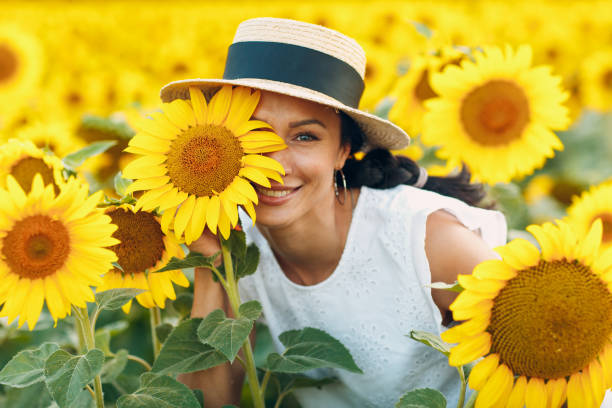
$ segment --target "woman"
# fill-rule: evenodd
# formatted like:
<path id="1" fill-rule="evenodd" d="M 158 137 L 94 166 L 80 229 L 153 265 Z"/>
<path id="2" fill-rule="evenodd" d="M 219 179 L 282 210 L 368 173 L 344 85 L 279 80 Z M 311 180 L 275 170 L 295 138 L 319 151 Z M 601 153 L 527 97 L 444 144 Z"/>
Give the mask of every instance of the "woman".
<path id="1" fill-rule="evenodd" d="M 393 157 L 387 150 L 404 147 L 410 138 L 392 123 L 357 110 L 365 66 L 363 51 L 354 40 L 324 27 L 283 19 L 261 18 L 244 21 L 239 27 L 228 55 L 223 80 L 188 80 L 171 83 L 162 90 L 163 101 L 186 96 L 186 88 L 195 84 L 210 94 L 222 83 L 253 87 L 263 91 L 253 118 L 269 123 L 285 141 L 288 149 L 269 154 L 285 167 L 284 184 L 275 183 L 269 188 L 258 187 L 257 223 L 253 226 L 245 216 L 242 221 L 248 240 L 256 243 L 262 252 L 258 272 L 239 281 L 242 299 L 262 302 L 264 318 L 275 340 L 282 331 L 310 326 L 324 330 L 345 344 L 364 374 L 355 374 L 340 370 L 317 370 L 312 376 L 336 375 L 340 381 L 323 387 L 296 391 L 296 396 L 303 407 L 391 407 L 407 389 L 434 387 L 456 401 L 459 389 L 456 372 L 442 355 L 406 337 L 413 330 L 443 332 L 453 294 L 428 288 L 432 281 L 454 282 L 458 273 L 468 274 L 479 262 L 496 257 L 491 248 L 505 243 L 505 221 L 500 213 L 468 206 L 482 199 L 481 187 L 470 185 L 467 172 L 448 179 L 430 177 L 410 159 Z M 208 406 L 238 404 L 244 375 L 239 364 L 226 365 L 180 377 L 183 382 L 204 392 Z M 212 281 L 208 270 L 196 270 L 192 317 L 203 317 L 218 307 L 229 313 L 228 302 L 220 286 Z M 189 248 L 209 256 L 219 250 L 216 238 L 207 233 Z M 363 161 L 353 159 L 354 152 L 369 150 Z M 278 352 L 284 347 L 276 340 Z"/>

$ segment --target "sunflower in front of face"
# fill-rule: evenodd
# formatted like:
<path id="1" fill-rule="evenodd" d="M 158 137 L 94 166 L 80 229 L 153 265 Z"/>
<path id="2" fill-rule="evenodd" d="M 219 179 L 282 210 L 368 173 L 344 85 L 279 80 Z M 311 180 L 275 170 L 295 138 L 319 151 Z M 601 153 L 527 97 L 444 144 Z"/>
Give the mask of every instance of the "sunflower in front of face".
<path id="1" fill-rule="evenodd" d="M 535 406 L 558 408 L 567 400 L 569 408 L 595 407 L 600 405 L 606 390 L 612 383 L 612 248 L 601 252 L 602 223 L 597 219 L 585 235 L 577 235 L 567 223 L 532 225 L 526 229 L 537 239 L 541 251 L 525 239 L 516 239 L 496 249 L 503 259 L 486 261 L 476 266 L 472 275 L 459 275 L 458 280 L 464 290 L 450 306 L 454 319 L 463 322 L 441 334 L 444 341 L 459 344 L 450 350 L 449 365 L 458 366 L 483 358 L 472 370 L 468 380 L 471 388 L 479 391 L 475 407 L 504 406 L 512 407 Z"/>
<path id="2" fill-rule="evenodd" d="M 251 218 L 255 219 L 254 205 L 258 202 L 257 193 L 250 182 L 270 187 L 269 178 L 282 183 L 283 168 L 276 160 L 260 154 L 281 150 L 286 147 L 284 140 L 270 130 L 270 125 L 260 121 L 250 119 L 259 101 L 260 91 L 253 92 L 248 88 L 225 85 L 207 102 L 200 89 L 189 87 L 190 101 L 179 99 L 162 105 L 163 113 L 153 113 L 150 119 L 143 119 L 136 126 L 139 132 L 130 141 L 126 151 L 142 155 L 127 165 L 123 172 L 124 177 L 137 180 L 127 189 L 131 191 L 146 190 L 137 203 L 136 208 L 148 211 L 158 208 L 163 213 L 161 223 L 164 232 L 173 229 L 177 239 L 184 237 L 187 245 L 198 238 L 206 226 L 214 233 L 218 230 L 227 239 L 231 229 L 238 224 L 238 205 L 243 206 Z"/>
<path id="3" fill-rule="evenodd" d="M 59 191 L 59 186 L 64 183 L 62 172 L 63 166 L 59 158 L 51 154 L 45 152 L 34 145 L 31 141 L 27 140 L 10 139 L 0 147 L 0 187 L 5 187 L 6 176 L 11 175 L 26 193 L 30 192 L 34 176 L 40 174 L 45 185 L 52 184 L 57 194 Z"/>
<path id="4" fill-rule="evenodd" d="M 600 219 L 603 227 L 602 248 L 612 248 L 612 182 L 609 181 L 593 187 L 588 191 L 584 192 L 578 197 L 573 202 L 567 209 L 568 216 L 566 220 L 569 223 L 579 232 L 585 232 L 594 220 Z"/>
<path id="5" fill-rule="evenodd" d="M 138 288 L 146 291 L 136 296 L 136 300 L 144 307 L 149 308 L 156 306 L 164 309 L 166 299 L 176 299 L 173 283 L 185 287 L 189 286 L 189 282 L 181 270 L 155 272 L 167 264 L 172 257 L 183 258 L 184 253 L 174 235 L 165 235 L 162 231 L 159 218 L 149 211 L 135 210 L 132 206 L 126 205 L 108 207 L 105 212 L 118 228 L 112 235 L 121 242 L 109 248 L 119 257 L 117 262 L 121 269 L 114 267 L 104 275 L 102 284 L 97 287 L 98 292 L 114 288 Z M 125 313 L 129 312 L 132 301 L 122 307 Z"/>
<path id="6" fill-rule="evenodd" d="M 458 66 L 449 66 L 441 73 L 432 75 L 432 88 L 439 96 L 425 102 L 426 110 L 422 139 L 423 143 L 430 146 L 440 146 L 436 153 L 440 158 L 448 160 L 454 166 L 460 167 L 463 162 L 468 166 L 475 178 L 487 183 L 505 182 L 528 175 L 543 165 L 546 159 L 554 156 L 554 150 L 563 150 L 563 145 L 553 131 L 565 129 L 569 125 L 568 110 L 562 103 L 569 95 L 560 88 L 560 77 L 552 76 L 548 66 L 531 67 L 532 52 L 530 46 L 522 45 L 515 52 L 508 45 L 503 53 L 499 47 L 486 47 L 474 53 L 475 62 L 465 60 Z"/>
<path id="7" fill-rule="evenodd" d="M 55 321 L 70 314 L 72 305 L 82 308 L 95 299 L 91 287 L 102 283 L 101 275 L 108 271 L 117 257 L 108 247 L 119 243 L 112 235 L 116 227 L 102 211 L 96 208 L 103 195 L 101 191 L 88 196 L 88 186 L 75 179 L 70 179 L 57 195 L 52 184 L 45 185 L 41 175 L 37 173 L 27 193 L 13 176 L 6 177 L 6 189 L 0 188 L 0 302 L 3 306 L 0 312 L 0 317 L 8 317 L 9 324 L 19 316 L 18 323 L 20 327 L 27 321 L 30 331 L 36 325 L 45 301 L 51 315 Z"/>

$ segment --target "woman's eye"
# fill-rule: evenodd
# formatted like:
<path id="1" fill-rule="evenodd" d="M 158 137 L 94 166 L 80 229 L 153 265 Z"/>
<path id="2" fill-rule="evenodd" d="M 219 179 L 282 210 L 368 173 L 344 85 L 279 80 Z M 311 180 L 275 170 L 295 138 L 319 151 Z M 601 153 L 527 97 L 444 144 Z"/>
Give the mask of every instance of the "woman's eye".
<path id="1" fill-rule="evenodd" d="M 307 133 L 301 133 L 296 136 L 296 140 L 299 141 L 307 141 L 316 140 L 316 138 L 314 135 Z"/>

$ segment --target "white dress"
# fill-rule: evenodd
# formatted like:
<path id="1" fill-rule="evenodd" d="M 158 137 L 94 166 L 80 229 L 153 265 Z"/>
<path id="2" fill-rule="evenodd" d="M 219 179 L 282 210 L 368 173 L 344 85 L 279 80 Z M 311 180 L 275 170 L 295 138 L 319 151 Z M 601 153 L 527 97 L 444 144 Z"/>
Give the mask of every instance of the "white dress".
<path id="1" fill-rule="evenodd" d="M 319 369 L 307 373 L 313 377 L 336 376 L 341 381 L 321 387 L 296 390 L 295 395 L 303 408 L 393 407 L 403 393 L 416 388 L 435 388 L 448 397 L 448 407 L 456 406 L 460 383 L 456 369 L 449 367 L 443 355 L 407 337 L 411 329 L 439 333 L 445 329 L 441 324 L 442 317 L 431 296 L 431 277 L 424 247 L 427 216 L 436 210 L 445 209 L 471 230 L 477 231 L 491 247 L 505 244 L 507 230 L 504 216 L 499 212 L 471 207 L 460 201 L 428 191 L 402 185 L 391 189 L 379 190 L 363 187 L 355 208 L 345 247 L 337 268 L 326 280 L 311 286 L 296 285 L 284 275 L 265 239 L 247 218 L 242 219 L 248 242 L 255 242 L 261 251 L 260 264 L 255 274 L 241 279 L 239 286 L 243 301 L 258 300 L 263 306 L 264 322 L 268 325 L 279 353 L 285 349 L 278 339 L 279 333 L 308 326 L 326 331 L 344 344 L 364 373 L 358 374 L 339 369 Z"/>

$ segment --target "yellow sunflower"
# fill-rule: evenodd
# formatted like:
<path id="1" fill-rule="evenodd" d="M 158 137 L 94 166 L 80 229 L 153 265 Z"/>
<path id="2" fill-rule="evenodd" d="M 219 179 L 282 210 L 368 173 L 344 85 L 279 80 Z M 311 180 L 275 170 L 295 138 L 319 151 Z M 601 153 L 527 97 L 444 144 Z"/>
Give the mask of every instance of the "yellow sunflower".
<path id="1" fill-rule="evenodd" d="M 63 166 L 59 158 L 51 154 L 45 152 L 35 146 L 31 141 L 27 140 L 10 139 L 0 147 L 0 188 L 5 187 L 6 175 L 12 175 L 24 191 L 29 192 L 35 175 L 40 173 L 45 185 L 52 183 L 55 187 L 55 193 L 59 192 L 59 186 L 65 182 L 62 173 Z"/>
<path id="2" fill-rule="evenodd" d="M 612 47 L 608 47 L 600 50 L 587 57 L 582 64 L 580 75 L 580 82 L 582 93 L 582 100 L 585 106 L 596 109 L 600 111 L 610 111 L 612 108 Z"/>
<path id="3" fill-rule="evenodd" d="M 7 108 L 15 104 L 16 101 L 21 102 L 34 91 L 36 90 L 42 74 L 42 66 L 44 62 L 43 54 L 41 46 L 34 36 L 15 26 L 4 24 L 0 26 L 0 100 L 5 108 L 4 103 Z"/>
<path id="4" fill-rule="evenodd" d="M 612 182 L 608 182 L 592 187 L 589 191 L 583 192 L 580 197 L 576 197 L 573 203 L 567 209 L 568 216 L 566 221 L 572 225 L 577 232 L 582 233 L 587 230 L 594 220 L 600 219 L 603 225 L 602 248 L 612 248 Z"/>
<path id="5" fill-rule="evenodd" d="M 516 239 L 496 249 L 503 259 L 486 261 L 476 266 L 472 275 L 459 275 L 458 280 L 464 290 L 450 306 L 455 320 L 464 322 L 442 333 L 442 338 L 449 343 L 460 343 L 450 350 L 449 365 L 458 366 L 484 357 L 472 370 L 468 380 L 471 388 L 479 391 L 475 407 L 504 406 L 512 407 L 533 406 L 559 408 L 567 398 L 568 408 L 600 406 L 605 391 L 612 383 L 612 250 L 600 251 L 603 224 L 598 220 L 593 223 L 586 235 L 577 235 L 567 223 L 532 225 L 526 229 L 538 240 L 541 251 L 525 239 Z"/>
<path id="6" fill-rule="evenodd" d="M 464 60 L 459 67 L 450 65 L 441 73 L 432 75 L 432 88 L 441 96 L 425 101 L 426 110 L 422 139 L 424 144 L 441 146 L 436 153 L 440 158 L 449 160 L 451 165 L 460 167 L 462 161 L 469 166 L 474 177 L 486 183 L 507 182 L 513 178 L 525 176 L 543 165 L 546 159 L 554 156 L 554 149 L 563 150 L 563 145 L 553 131 L 566 128 L 569 123 L 567 108 L 561 104 L 569 95 L 560 89 L 560 77 L 551 75 L 549 67 L 542 66 L 531 68 L 531 47 L 523 44 L 515 53 L 508 45 L 503 53 L 499 47 L 485 47 L 483 52 L 475 52 L 475 62 Z"/>
<path id="7" fill-rule="evenodd" d="M 107 247 L 119 243 L 112 235 L 117 226 L 110 224 L 111 219 L 96 208 L 103 196 L 101 191 L 88 197 L 88 186 L 73 178 L 63 186 L 60 193 L 56 194 L 52 185 L 44 185 L 42 177 L 38 174 L 34 177 L 29 194 L 23 190 L 13 176 L 6 177 L 6 189 L 0 189 L 0 302 L 3 306 L 0 316 L 8 317 L 9 323 L 19 317 L 19 327 L 26 321 L 31 331 L 35 327 L 45 300 L 50 313 L 55 321 L 71 313 L 71 305 L 86 307 L 86 302 L 95 301 L 91 287 L 102 283 L 101 275 L 108 271 L 117 257 Z"/>
<path id="8" fill-rule="evenodd" d="M 161 222 L 164 233 L 171 227 L 178 239 L 184 235 L 187 245 L 198 238 L 206 225 L 214 233 L 219 229 L 223 237 L 228 237 L 231 228 L 238 223 L 238 205 L 242 205 L 250 216 L 255 219 L 254 204 L 258 202 L 256 191 L 249 181 L 270 187 L 269 178 L 282 182 L 283 168 L 277 161 L 259 154 L 283 149 L 287 146 L 278 135 L 268 130 L 271 126 L 261 121 L 249 120 L 259 101 L 260 92 L 241 87 L 233 88 L 227 84 L 221 88 L 208 103 L 200 89 L 189 87 L 191 101 L 179 99 L 163 104 L 163 113 L 153 113 L 150 119 L 143 119 L 136 126 L 139 132 L 130 141 L 126 151 L 144 156 L 130 162 L 124 169 L 122 176 L 136 180 L 127 191 L 148 190 L 137 200 L 136 209 L 152 210 L 158 208 L 163 214 Z"/>
<path id="9" fill-rule="evenodd" d="M 119 239 L 120 243 L 110 248 L 118 256 L 118 263 L 121 269 L 115 267 L 104 275 L 102 284 L 97 287 L 97 292 L 115 288 L 137 288 L 147 291 L 136 296 L 136 300 L 144 307 L 149 308 L 156 306 L 164 308 L 167 297 L 174 300 L 176 296 L 172 282 L 184 287 L 189 286 L 189 282 L 181 270 L 177 270 L 154 273 L 165 266 L 172 257 L 183 258 L 184 253 L 174 236 L 164 234 L 161 229 L 160 220 L 152 212 L 137 210 L 128 205 L 108 207 L 105 212 L 112 219 L 112 223 L 118 226 L 112 237 Z M 122 307 L 125 313 L 129 313 L 132 301 Z"/>
<path id="10" fill-rule="evenodd" d="M 37 121 L 23 127 L 16 131 L 15 135 L 18 139 L 31 141 L 39 148 L 45 148 L 50 150 L 59 157 L 63 157 L 70 153 L 78 150 L 85 146 L 75 136 L 70 122 L 59 120 L 52 122 Z"/>

